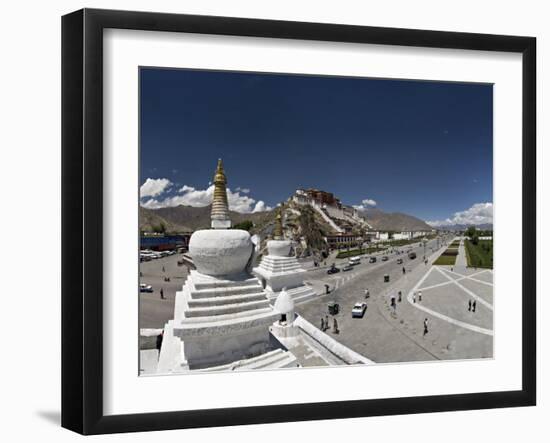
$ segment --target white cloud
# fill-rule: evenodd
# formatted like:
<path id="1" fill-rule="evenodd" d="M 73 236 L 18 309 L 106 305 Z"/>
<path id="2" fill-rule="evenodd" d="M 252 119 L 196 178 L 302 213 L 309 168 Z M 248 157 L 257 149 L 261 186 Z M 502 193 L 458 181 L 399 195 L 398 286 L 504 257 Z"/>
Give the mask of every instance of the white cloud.
<path id="1" fill-rule="evenodd" d="M 201 207 L 208 206 L 212 201 L 214 189 L 214 185 L 210 185 L 207 189 L 200 190 L 190 186 L 185 185 L 178 190 L 176 195 L 159 200 L 152 198 L 142 203 L 143 208 L 155 209 L 165 207 L 172 207 L 180 205 L 184 205 L 196 207 Z M 229 208 L 234 211 L 242 213 L 250 213 L 271 210 L 272 208 L 268 206 L 261 200 L 257 201 L 249 196 L 241 194 L 242 190 L 233 192 L 227 187 L 227 193 Z M 245 189 L 249 192 L 251 190 Z"/>
<path id="2" fill-rule="evenodd" d="M 484 203 L 477 203 L 473 205 L 468 209 L 464 211 L 457 212 L 451 217 L 444 220 L 428 221 L 426 223 L 435 227 L 443 227 L 457 224 L 464 225 L 470 225 L 493 224 L 493 202 L 486 202 Z"/>
<path id="3" fill-rule="evenodd" d="M 365 210 L 369 207 L 373 207 L 377 205 L 377 203 L 375 200 L 371 199 L 363 199 L 360 205 L 353 205 L 354 208 L 358 210 Z"/>
<path id="4" fill-rule="evenodd" d="M 273 208 L 265 204 L 265 202 L 261 200 L 259 200 L 255 205 L 253 210 L 252 211 L 253 213 L 267 211 L 271 210 Z"/>
<path id="5" fill-rule="evenodd" d="M 246 194 L 250 193 L 250 189 L 248 188 L 244 188 L 238 187 L 234 190 L 239 191 L 245 194 Z"/>
<path id="6" fill-rule="evenodd" d="M 165 178 L 161 178 L 157 179 L 147 178 L 147 180 L 141 185 L 140 190 L 140 197 L 153 197 L 157 196 L 161 194 L 168 189 L 172 185 L 171 181 Z"/>

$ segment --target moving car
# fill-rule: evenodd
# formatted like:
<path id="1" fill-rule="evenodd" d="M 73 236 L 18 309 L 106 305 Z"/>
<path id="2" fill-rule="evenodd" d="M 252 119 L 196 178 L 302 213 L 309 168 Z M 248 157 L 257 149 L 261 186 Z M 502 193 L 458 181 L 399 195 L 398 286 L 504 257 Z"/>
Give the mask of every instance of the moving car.
<path id="1" fill-rule="evenodd" d="M 364 315 L 367 308 L 367 304 L 363 302 L 357 302 L 352 309 L 352 317 L 355 318 L 362 318 Z"/>
<path id="2" fill-rule="evenodd" d="M 145 283 L 140 283 L 139 288 L 140 288 L 140 292 L 152 293 L 153 291 L 153 289 L 151 285 L 143 284 Z"/>
<path id="3" fill-rule="evenodd" d="M 328 304 L 328 313 L 331 315 L 337 315 L 339 311 L 339 304 L 333 301 Z"/>
<path id="4" fill-rule="evenodd" d="M 361 257 L 351 257 L 349 260 L 349 264 L 353 266 L 361 263 L 360 258 Z"/>
<path id="5" fill-rule="evenodd" d="M 370 257 L 369 259 L 369 263 L 375 263 L 377 261 L 376 257 Z"/>
<path id="6" fill-rule="evenodd" d="M 416 253 L 414 252 L 410 252 L 408 255 L 409 258 L 411 259 L 415 259 L 416 257 Z"/>
<path id="7" fill-rule="evenodd" d="M 327 270 L 327 274 L 334 274 L 340 272 L 340 269 L 338 268 L 334 265 L 333 265 Z"/>
<path id="8" fill-rule="evenodd" d="M 386 256 L 384 256 L 380 259 L 383 261 L 388 261 L 388 257 Z"/>
<path id="9" fill-rule="evenodd" d="M 342 271 L 346 272 L 347 271 L 353 270 L 353 266 L 351 264 L 347 264 L 347 265 L 343 267 Z"/>

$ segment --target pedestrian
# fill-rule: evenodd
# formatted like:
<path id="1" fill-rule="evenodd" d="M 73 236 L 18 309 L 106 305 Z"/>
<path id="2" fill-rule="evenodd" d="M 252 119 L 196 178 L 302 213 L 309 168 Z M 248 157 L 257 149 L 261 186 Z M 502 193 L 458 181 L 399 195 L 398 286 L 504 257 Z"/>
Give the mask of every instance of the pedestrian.
<path id="1" fill-rule="evenodd" d="M 327 284 L 323 285 L 325 286 L 325 293 L 328 294 L 329 294 L 329 285 Z"/>
<path id="2" fill-rule="evenodd" d="M 422 293 L 420 290 L 418 293 L 418 301 L 421 302 L 422 300 Z"/>
<path id="3" fill-rule="evenodd" d="M 330 328 L 328 315 L 326 315 L 325 318 L 325 329 L 323 330 L 326 330 Z"/>
<path id="4" fill-rule="evenodd" d="M 429 319 L 425 318 L 423 326 L 424 326 L 424 330 L 423 335 L 425 336 L 428 332 L 428 320 Z"/>
<path id="5" fill-rule="evenodd" d="M 402 273 L 405 274 L 406 272 L 406 270 L 404 266 L 402 269 Z"/>
<path id="6" fill-rule="evenodd" d="M 321 316 L 321 331 L 324 331 L 325 329 L 325 325 L 324 320 Z"/>
<path id="7" fill-rule="evenodd" d="M 476 312 L 476 300 L 474 300 L 472 304 L 472 312 Z"/>
<path id="8" fill-rule="evenodd" d="M 366 291 L 364 292 L 366 300 L 368 297 L 369 299 L 370 293 L 368 288 L 364 290 Z"/>
<path id="9" fill-rule="evenodd" d="M 451 267 L 451 272 L 453 272 L 453 267 Z"/>
<path id="10" fill-rule="evenodd" d="M 162 346 L 163 338 L 164 331 L 162 330 L 160 334 L 157 336 L 156 341 L 156 349 L 157 349 L 159 353 L 158 357 L 160 357 L 160 351 Z"/>
<path id="11" fill-rule="evenodd" d="M 398 294 L 398 302 L 402 302 L 402 291 L 399 291 Z"/>
<path id="12" fill-rule="evenodd" d="M 413 300 L 413 303 L 416 303 L 416 292 L 417 291 L 413 292 L 413 298 L 412 296 Z"/>
<path id="13" fill-rule="evenodd" d="M 160 299 L 164 299 L 164 292 L 162 287 L 160 290 Z"/>
<path id="14" fill-rule="evenodd" d="M 472 307 L 472 302 L 471 298 L 468 302 L 468 311 L 471 311 Z"/>
<path id="15" fill-rule="evenodd" d="M 340 333 L 339 332 L 337 320 L 338 319 L 334 318 L 333 323 L 333 332 L 336 334 Z"/>
<path id="16" fill-rule="evenodd" d="M 163 274 L 165 271 L 165 267 L 163 264 L 162 269 Z"/>

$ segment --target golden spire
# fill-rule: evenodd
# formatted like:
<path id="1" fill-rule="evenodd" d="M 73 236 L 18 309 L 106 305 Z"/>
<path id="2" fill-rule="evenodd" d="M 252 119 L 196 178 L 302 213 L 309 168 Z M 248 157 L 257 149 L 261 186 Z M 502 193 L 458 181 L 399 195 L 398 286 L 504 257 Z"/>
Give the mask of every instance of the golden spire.
<path id="1" fill-rule="evenodd" d="M 279 206 L 276 217 L 275 224 L 273 232 L 273 238 L 276 240 L 283 240 L 284 238 L 283 234 L 282 217 L 282 206 Z"/>
<path id="2" fill-rule="evenodd" d="M 211 224 L 212 228 L 227 228 L 231 227 L 231 222 L 229 218 L 229 212 L 226 186 L 227 182 L 223 166 L 222 160 L 218 159 L 217 169 L 216 170 L 213 181 L 214 185 L 214 190 L 211 213 Z"/>

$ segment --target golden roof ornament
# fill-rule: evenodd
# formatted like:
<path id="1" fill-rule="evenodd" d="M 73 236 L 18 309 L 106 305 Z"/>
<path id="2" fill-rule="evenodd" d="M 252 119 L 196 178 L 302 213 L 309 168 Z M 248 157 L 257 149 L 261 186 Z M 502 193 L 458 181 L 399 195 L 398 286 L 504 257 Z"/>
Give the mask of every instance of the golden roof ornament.
<path id="1" fill-rule="evenodd" d="M 214 190 L 211 213 L 211 227 L 217 229 L 226 229 L 231 227 L 231 222 L 229 218 L 229 211 L 226 187 L 227 181 L 223 167 L 222 159 L 218 159 L 218 162 L 213 181 L 214 185 Z"/>
<path id="2" fill-rule="evenodd" d="M 273 232 L 273 238 L 276 240 L 283 240 L 284 238 L 283 234 L 282 217 L 282 206 L 280 206 L 277 212 L 274 229 Z"/>

